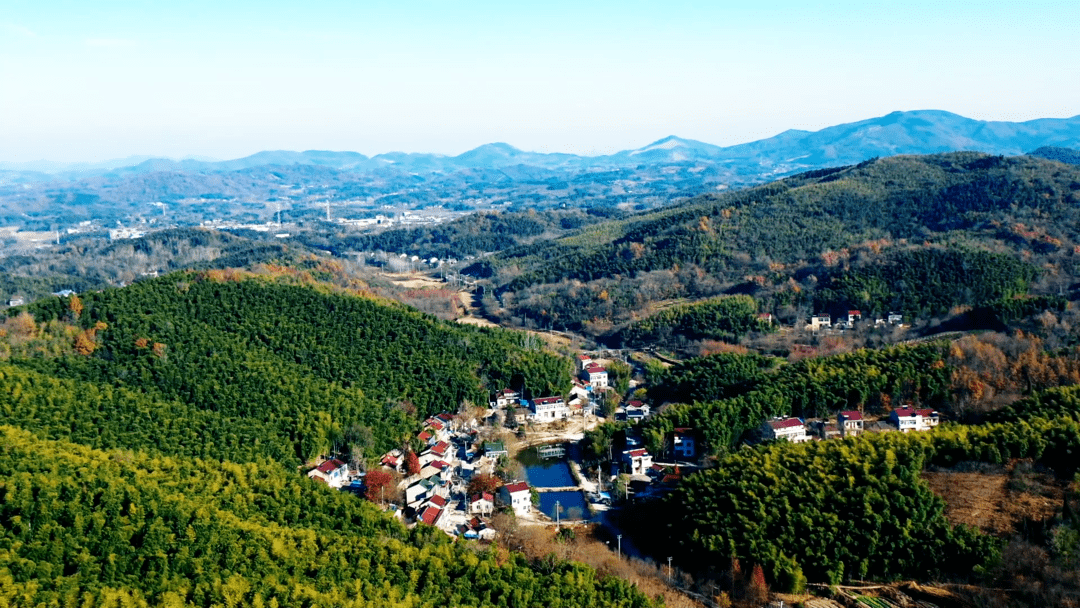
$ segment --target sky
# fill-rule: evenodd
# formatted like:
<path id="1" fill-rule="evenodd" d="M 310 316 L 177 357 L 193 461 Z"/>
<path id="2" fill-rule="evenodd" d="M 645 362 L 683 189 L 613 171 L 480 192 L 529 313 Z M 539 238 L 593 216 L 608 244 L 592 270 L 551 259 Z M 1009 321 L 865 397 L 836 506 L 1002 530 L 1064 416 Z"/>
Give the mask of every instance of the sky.
<path id="1" fill-rule="evenodd" d="M 265 150 L 349 150 L 371 155 L 389 151 L 459 153 L 485 143 L 505 142 L 528 151 L 600 154 L 641 147 L 670 134 L 725 146 L 770 137 L 790 128 L 814 130 L 903 110 L 940 109 L 982 120 L 1016 121 L 1080 115 L 1080 1 L 954 1 L 854 2 L 592 1 L 312 0 L 306 1 L 3 0 L 0 12 L 0 161 L 94 161 L 138 155 L 230 159 Z"/>

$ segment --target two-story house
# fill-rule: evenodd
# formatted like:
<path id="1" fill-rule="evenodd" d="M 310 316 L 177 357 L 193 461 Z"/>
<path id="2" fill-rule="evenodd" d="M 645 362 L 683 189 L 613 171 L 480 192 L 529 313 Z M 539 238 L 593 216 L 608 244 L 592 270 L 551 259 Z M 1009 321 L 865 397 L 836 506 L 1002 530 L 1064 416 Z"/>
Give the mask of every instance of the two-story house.
<path id="1" fill-rule="evenodd" d="M 609 387 L 609 379 L 608 372 L 605 368 L 594 363 L 590 363 L 587 367 L 584 368 L 581 375 L 582 379 L 588 382 L 595 389 L 603 389 Z"/>
<path id="2" fill-rule="evenodd" d="M 561 396 L 545 397 L 534 399 L 532 401 L 533 419 L 539 422 L 548 422 L 556 420 L 565 419 L 569 416 L 569 408 Z"/>
<path id="3" fill-rule="evenodd" d="M 827 329 L 831 328 L 832 324 L 831 316 L 828 314 L 816 314 L 811 317 L 810 324 L 811 330 L 816 332 L 822 329 Z"/>
<path id="4" fill-rule="evenodd" d="M 899 408 L 894 409 L 890 415 L 890 422 L 896 425 L 899 430 L 903 432 L 916 431 L 925 431 L 937 426 L 940 420 L 939 413 L 930 409 L 916 409 L 909 406 L 904 406 Z"/>
<path id="5" fill-rule="evenodd" d="M 497 392 L 491 400 L 489 404 L 491 408 L 504 408 L 516 406 L 520 398 L 520 393 L 509 388 L 505 388 Z"/>
<path id="6" fill-rule="evenodd" d="M 532 510 L 531 488 L 526 482 L 517 482 L 502 486 L 499 491 L 501 501 L 506 505 L 512 508 L 515 514 L 520 516 L 529 514 Z"/>
<path id="7" fill-rule="evenodd" d="M 690 428 L 682 427 L 674 429 L 672 441 L 673 449 L 676 458 L 694 458 L 696 454 L 696 450 L 695 439 Z"/>
<path id="8" fill-rule="evenodd" d="M 764 439 L 784 439 L 793 443 L 799 443 L 811 440 L 803 420 L 797 418 L 791 417 L 789 418 L 778 418 L 764 422 L 761 428 L 761 433 Z"/>
<path id="9" fill-rule="evenodd" d="M 470 496 L 468 500 L 468 513 L 474 515 L 489 516 L 494 510 L 494 496 L 490 493 L 486 492 L 482 492 Z"/>
<path id="10" fill-rule="evenodd" d="M 650 407 L 649 405 L 637 400 L 633 400 L 626 403 L 625 410 L 626 419 L 631 422 L 638 422 L 650 415 Z"/>
<path id="11" fill-rule="evenodd" d="M 646 449 L 642 448 L 627 450 L 622 453 L 622 459 L 631 474 L 646 474 L 653 464 L 652 457 Z"/>
<path id="12" fill-rule="evenodd" d="M 837 413 L 837 427 L 842 436 L 854 436 L 860 434 L 864 429 L 864 419 L 861 412 L 853 410 L 841 411 Z"/>

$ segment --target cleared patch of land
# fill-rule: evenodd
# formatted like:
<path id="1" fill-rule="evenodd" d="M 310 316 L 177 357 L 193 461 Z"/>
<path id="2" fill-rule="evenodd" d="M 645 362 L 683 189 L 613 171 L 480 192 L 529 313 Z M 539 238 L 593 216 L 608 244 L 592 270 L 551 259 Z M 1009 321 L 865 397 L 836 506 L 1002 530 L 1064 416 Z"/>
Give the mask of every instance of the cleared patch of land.
<path id="1" fill-rule="evenodd" d="M 946 501 L 946 516 L 951 523 L 970 525 L 988 533 L 1000 536 L 1012 534 L 1027 522 L 1041 522 L 1053 517 L 1062 506 L 1063 486 L 1051 473 L 1037 469 L 1028 461 L 1012 461 L 1008 465 L 993 467 L 988 466 L 968 467 L 962 464 L 952 469 L 936 469 L 923 472 L 922 476 L 933 491 Z"/>

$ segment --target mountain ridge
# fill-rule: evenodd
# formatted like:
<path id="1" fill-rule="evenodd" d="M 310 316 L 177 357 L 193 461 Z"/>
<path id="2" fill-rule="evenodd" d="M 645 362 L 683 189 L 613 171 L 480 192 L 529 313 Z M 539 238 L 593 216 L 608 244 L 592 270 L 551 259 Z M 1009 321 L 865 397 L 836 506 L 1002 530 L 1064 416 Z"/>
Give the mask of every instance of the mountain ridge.
<path id="1" fill-rule="evenodd" d="M 477 167 L 496 168 L 519 165 L 582 170 L 599 167 L 631 167 L 642 162 L 657 163 L 702 162 L 717 163 L 746 162 L 790 173 L 805 169 L 856 163 L 872 157 L 900 154 L 928 154 L 952 151 L 975 151 L 993 154 L 1018 155 L 1045 146 L 1080 148 L 1080 115 L 1066 118 L 1042 118 L 1019 122 L 976 120 L 943 110 L 894 111 L 883 116 L 830 126 L 816 131 L 789 129 L 769 138 L 724 147 L 672 134 L 636 149 L 595 156 L 525 151 L 505 142 L 487 143 L 457 155 L 392 151 L 369 156 L 353 151 L 308 150 L 304 151 L 269 150 L 236 159 L 216 161 L 138 156 L 95 163 L 19 162 L 0 162 L 0 170 L 72 178 L 102 175 L 111 176 L 162 171 L 187 172 L 211 172 L 232 171 L 266 165 L 321 165 L 352 172 L 369 173 L 391 165 L 412 172 L 448 172 Z"/>

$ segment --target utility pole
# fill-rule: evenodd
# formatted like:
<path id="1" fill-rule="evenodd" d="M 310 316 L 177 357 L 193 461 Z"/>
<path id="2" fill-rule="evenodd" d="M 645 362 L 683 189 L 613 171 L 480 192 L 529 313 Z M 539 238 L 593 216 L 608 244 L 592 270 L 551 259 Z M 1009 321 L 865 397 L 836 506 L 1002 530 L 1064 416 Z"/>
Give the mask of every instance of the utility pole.
<path id="1" fill-rule="evenodd" d="M 560 503 L 561 502 L 557 500 L 555 504 L 556 526 L 558 530 L 560 524 L 559 519 Z"/>
<path id="2" fill-rule="evenodd" d="M 618 536 L 617 534 L 618 545 L 617 554 L 619 559 L 621 560 L 621 539 L 623 535 L 619 534 Z"/>
<path id="3" fill-rule="evenodd" d="M 667 557 L 669 573 L 669 579 L 672 579 L 672 561 L 673 557 L 669 556 L 670 557 Z"/>

